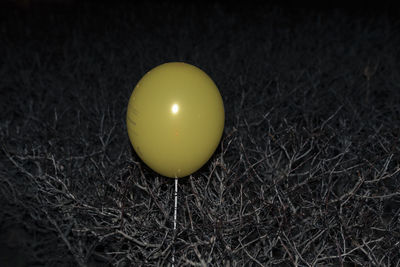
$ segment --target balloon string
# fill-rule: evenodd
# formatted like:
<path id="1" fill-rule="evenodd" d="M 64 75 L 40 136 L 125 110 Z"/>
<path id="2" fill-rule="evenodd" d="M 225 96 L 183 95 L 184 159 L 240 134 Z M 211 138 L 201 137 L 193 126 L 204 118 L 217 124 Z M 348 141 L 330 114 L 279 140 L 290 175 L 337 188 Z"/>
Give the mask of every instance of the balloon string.
<path id="1" fill-rule="evenodd" d="M 178 200 L 177 195 L 178 197 L 178 180 L 176 177 L 175 181 L 175 185 L 174 200 L 174 231 L 176 231 L 177 219 L 177 205 L 178 201 L 176 200 Z"/>
<path id="2" fill-rule="evenodd" d="M 175 182 L 174 199 L 174 215 L 173 222 L 174 236 L 176 236 L 177 222 L 177 214 L 178 196 L 178 178 L 175 178 Z M 172 267 L 176 266 L 175 265 L 175 247 L 173 248 L 172 261 Z"/>

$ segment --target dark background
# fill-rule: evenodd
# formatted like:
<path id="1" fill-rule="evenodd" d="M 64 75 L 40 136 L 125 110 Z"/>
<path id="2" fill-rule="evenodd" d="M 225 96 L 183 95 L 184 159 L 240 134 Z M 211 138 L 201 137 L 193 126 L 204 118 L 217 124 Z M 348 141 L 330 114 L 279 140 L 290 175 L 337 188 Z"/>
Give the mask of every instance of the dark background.
<path id="1" fill-rule="evenodd" d="M 105 1 L 9 1 L 0 3 L 0 266 L 165 266 L 171 264 L 173 255 L 177 266 L 394 266 L 400 262 L 400 147 L 400 25 L 398 9 L 386 4 L 341 8 L 327 7 L 297 8 L 270 2 L 243 3 L 154 1 L 139 4 Z M 172 226 L 173 204 L 173 180 L 158 175 L 145 166 L 132 150 L 126 133 L 125 114 L 128 99 L 137 81 L 151 68 L 168 61 L 183 61 L 200 67 L 214 79 L 224 99 L 226 115 L 225 129 L 219 148 L 207 164 L 193 175 L 179 180 L 178 230 L 174 232 Z"/>

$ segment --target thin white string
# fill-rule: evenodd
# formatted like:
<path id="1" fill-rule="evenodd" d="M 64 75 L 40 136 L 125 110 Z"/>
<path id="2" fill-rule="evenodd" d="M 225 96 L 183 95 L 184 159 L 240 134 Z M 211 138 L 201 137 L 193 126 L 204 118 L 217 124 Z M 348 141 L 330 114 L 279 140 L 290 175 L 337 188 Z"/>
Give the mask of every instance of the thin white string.
<path id="1" fill-rule="evenodd" d="M 176 235 L 177 223 L 177 214 L 178 196 L 178 178 L 175 178 L 175 182 L 174 199 L 174 215 L 173 222 L 174 236 Z M 175 267 L 175 246 L 173 247 L 172 262 L 172 267 Z"/>

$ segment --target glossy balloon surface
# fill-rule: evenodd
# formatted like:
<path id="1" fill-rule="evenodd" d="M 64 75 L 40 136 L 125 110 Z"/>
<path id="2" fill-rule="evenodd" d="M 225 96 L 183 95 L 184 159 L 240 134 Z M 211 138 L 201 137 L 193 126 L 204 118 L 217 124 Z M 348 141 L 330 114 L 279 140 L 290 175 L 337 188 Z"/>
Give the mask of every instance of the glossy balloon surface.
<path id="1" fill-rule="evenodd" d="M 129 100 L 127 112 L 127 126 L 129 138 L 136 153 L 148 166 L 158 173 L 171 178 L 177 178 L 189 175 L 203 166 L 210 158 L 219 144 L 223 131 L 225 118 L 223 100 L 217 87 L 211 78 L 199 68 L 183 62 L 170 62 L 156 67 L 145 74 L 136 86 Z"/>

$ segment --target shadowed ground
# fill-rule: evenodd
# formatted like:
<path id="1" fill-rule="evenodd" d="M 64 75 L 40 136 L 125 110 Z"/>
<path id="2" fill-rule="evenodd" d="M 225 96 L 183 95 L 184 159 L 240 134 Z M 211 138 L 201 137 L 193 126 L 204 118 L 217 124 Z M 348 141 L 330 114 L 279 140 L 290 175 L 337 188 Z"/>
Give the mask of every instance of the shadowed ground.
<path id="1" fill-rule="evenodd" d="M 171 264 L 173 252 L 178 266 L 394 266 L 400 264 L 400 148 L 400 48 L 399 21 L 391 10 L 294 9 L 270 4 L 255 7 L 229 6 L 220 3 L 200 6 L 154 2 L 140 5 L 80 4 L 76 1 L 67 5 L 30 4 L 25 8 L 8 6 L 0 10 L 0 226 L 0 266 L 165 266 Z M 126 133 L 125 115 L 128 99 L 135 84 L 150 68 L 168 61 L 184 61 L 198 66 L 210 75 L 219 87 L 225 103 L 226 125 L 220 146 L 207 164 L 193 175 L 179 180 L 178 231 L 173 232 L 173 180 L 161 177 L 145 166 L 133 152 Z"/>

